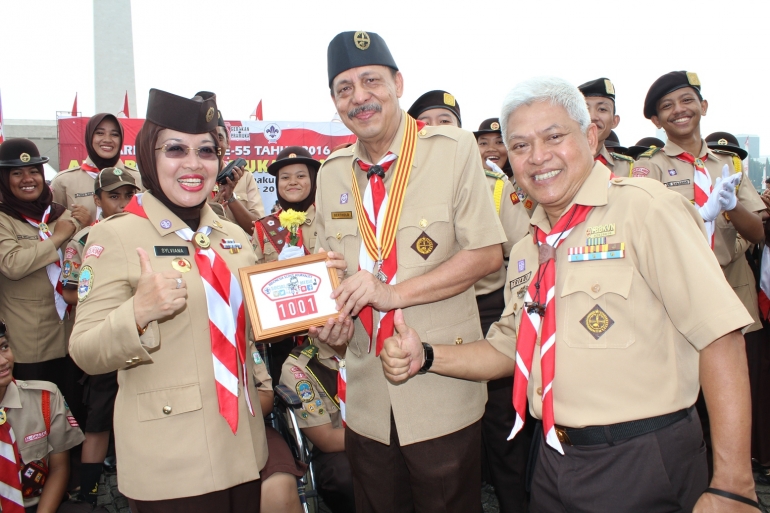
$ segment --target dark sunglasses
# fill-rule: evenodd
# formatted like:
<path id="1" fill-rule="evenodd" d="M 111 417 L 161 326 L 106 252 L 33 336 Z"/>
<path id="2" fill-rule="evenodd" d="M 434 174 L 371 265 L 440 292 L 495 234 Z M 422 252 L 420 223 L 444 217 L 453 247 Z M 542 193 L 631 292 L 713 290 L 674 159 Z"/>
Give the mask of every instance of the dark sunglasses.
<path id="1" fill-rule="evenodd" d="M 217 160 L 221 153 L 221 149 L 215 146 L 203 146 L 199 148 L 193 148 L 183 144 L 173 143 L 175 144 L 167 144 L 155 149 L 163 152 L 167 158 L 177 159 L 186 157 L 192 149 L 201 160 Z"/>

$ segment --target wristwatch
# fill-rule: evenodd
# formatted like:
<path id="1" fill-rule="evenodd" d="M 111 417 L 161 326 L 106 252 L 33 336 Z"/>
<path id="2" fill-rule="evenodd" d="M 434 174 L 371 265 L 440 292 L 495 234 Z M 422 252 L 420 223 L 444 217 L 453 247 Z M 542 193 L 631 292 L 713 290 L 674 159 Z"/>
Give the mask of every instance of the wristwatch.
<path id="1" fill-rule="evenodd" d="M 425 361 L 423 365 L 418 372 L 418 374 L 423 374 L 427 373 L 430 369 L 433 363 L 434 359 L 434 352 L 432 347 L 430 344 L 423 342 L 422 344 L 423 346 Z"/>
<path id="2" fill-rule="evenodd" d="M 237 200 L 238 200 L 238 198 L 236 194 L 234 192 L 232 195 L 227 201 L 228 204 L 233 202 Z"/>

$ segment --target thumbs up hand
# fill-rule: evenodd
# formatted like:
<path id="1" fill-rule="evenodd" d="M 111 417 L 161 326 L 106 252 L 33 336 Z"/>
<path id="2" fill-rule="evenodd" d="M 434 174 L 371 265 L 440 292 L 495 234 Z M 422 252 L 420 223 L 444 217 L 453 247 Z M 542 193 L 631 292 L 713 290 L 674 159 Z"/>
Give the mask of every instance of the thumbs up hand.
<path id="1" fill-rule="evenodd" d="M 135 320 L 138 326 L 144 328 L 152 321 L 171 316 L 185 306 L 187 294 L 186 284 L 180 272 L 170 269 L 160 272 L 155 272 L 152 268 L 147 252 L 141 248 L 137 248 L 141 272 L 133 299 Z"/>
<path id="2" fill-rule="evenodd" d="M 402 309 L 397 309 L 394 314 L 394 325 L 396 333 L 391 337 L 385 340 L 380 356 L 386 378 L 394 384 L 405 382 L 419 371 L 424 363 L 424 353 L 422 343 L 417 332 L 405 323 Z"/>

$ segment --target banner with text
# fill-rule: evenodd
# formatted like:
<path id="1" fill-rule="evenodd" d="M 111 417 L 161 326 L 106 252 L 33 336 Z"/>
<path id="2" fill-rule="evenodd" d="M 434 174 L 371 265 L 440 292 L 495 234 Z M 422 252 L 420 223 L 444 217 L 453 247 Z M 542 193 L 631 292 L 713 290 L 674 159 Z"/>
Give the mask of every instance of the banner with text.
<path id="1" fill-rule="evenodd" d="M 280 151 L 289 146 L 301 146 L 306 148 L 313 157 L 323 162 L 336 146 L 355 141 L 355 137 L 341 122 L 324 122 L 320 123 L 272 121 L 228 121 L 227 125 L 231 135 L 230 147 L 225 158 L 226 161 L 242 158 L 247 162 L 245 169 L 252 173 L 259 186 L 265 208 L 268 214 L 276 204 L 275 179 L 267 173 L 267 167 L 273 162 Z M 89 118 L 62 118 L 58 120 L 59 142 L 59 161 L 61 170 L 79 166 L 87 157 L 84 141 L 85 128 Z M 136 168 L 135 147 L 135 140 L 144 120 L 132 118 L 120 120 L 124 130 L 124 139 L 120 157 L 128 167 Z"/>

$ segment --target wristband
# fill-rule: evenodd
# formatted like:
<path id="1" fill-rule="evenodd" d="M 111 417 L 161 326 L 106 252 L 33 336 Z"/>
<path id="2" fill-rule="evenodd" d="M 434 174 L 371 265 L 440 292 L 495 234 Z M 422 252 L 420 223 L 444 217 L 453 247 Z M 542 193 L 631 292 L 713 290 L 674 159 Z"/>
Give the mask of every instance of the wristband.
<path id="1" fill-rule="evenodd" d="M 425 361 L 423 365 L 418 372 L 418 374 L 423 374 L 427 373 L 430 369 L 433 363 L 434 357 L 434 353 L 433 349 L 431 345 L 423 342 L 422 344 L 423 346 Z"/>
<path id="2" fill-rule="evenodd" d="M 739 502 L 751 506 L 755 507 L 760 510 L 761 509 L 758 502 L 740 495 L 729 492 L 719 489 L 709 487 L 706 489 L 706 493 L 710 493 L 719 496 Z"/>

